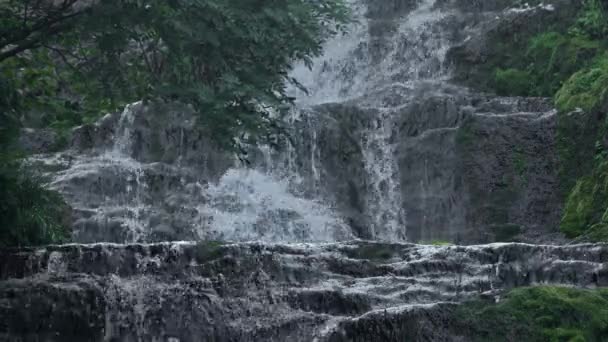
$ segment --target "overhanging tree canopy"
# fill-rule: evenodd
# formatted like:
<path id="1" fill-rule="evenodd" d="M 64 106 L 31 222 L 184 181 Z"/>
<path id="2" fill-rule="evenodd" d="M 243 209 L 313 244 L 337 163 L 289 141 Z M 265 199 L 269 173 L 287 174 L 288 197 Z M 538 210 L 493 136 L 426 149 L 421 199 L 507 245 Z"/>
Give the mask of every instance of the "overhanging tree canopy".
<path id="1" fill-rule="evenodd" d="M 343 0 L 33 0 L 2 0 L 0 4 L 0 72 L 20 94 L 22 105 L 29 110 L 34 108 L 47 113 L 42 123 L 67 126 L 75 124 L 125 103 L 143 98 L 176 100 L 193 105 L 203 118 L 202 122 L 216 138 L 229 142 L 245 133 L 250 137 L 264 136 L 275 122 L 268 117 L 268 107 L 275 109 L 288 102 L 285 87 L 291 65 L 298 60 L 308 61 L 321 52 L 321 45 L 326 38 L 339 30 L 347 20 L 348 12 Z"/>
<path id="2" fill-rule="evenodd" d="M 63 130 L 96 118 L 127 103 L 143 99 L 176 101 L 192 105 L 200 115 L 203 128 L 226 146 L 236 146 L 235 142 L 267 136 L 279 121 L 268 115 L 290 101 L 284 92 L 289 70 L 295 61 L 309 62 L 312 57 L 320 53 L 322 42 L 348 20 L 343 0 L 0 0 L 0 228 L 0 245 L 30 245 L 64 241 L 70 235 L 62 221 L 65 216 L 61 199 L 56 193 L 45 189 L 20 169 L 19 155 L 13 145 L 21 122 Z"/>

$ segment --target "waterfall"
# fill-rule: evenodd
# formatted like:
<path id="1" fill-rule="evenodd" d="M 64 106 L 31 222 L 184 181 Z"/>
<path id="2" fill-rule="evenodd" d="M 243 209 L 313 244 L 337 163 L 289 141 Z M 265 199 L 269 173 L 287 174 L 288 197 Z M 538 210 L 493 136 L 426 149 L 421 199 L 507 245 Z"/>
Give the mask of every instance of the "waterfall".
<path id="1" fill-rule="evenodd" d="M 391 88 L 416 88 L 415 82 L 442 81 L 448 77 L 444 62 L 449 45 L 439 26 L 444 15 L 440 10 L 434 8 L 436 0 L 422 0 L 416 9 L 400 22 L 391 40 L 383 46 L 383 51 L 374 51 L 378 37 L 372 35 L 374 19 L 365 2 L 350 0 L 354 22 L 349 28 L 346 35 L 336 37 L 326 43 L 323 55 L 314 60 L 312 68 L 308 69 L 303 65 L 297 65 L 291 75 L 308 89 L 308 95 L 294 88 L 297 106 L 307 115 L 319 115 L 314 111 L 305 111 L 301 109 L 333 102 L 341 103 L 355 101 L 359 107 L 376 109 L 374 116 L 367 119 L 359 134 L 359 143 L 362 148 L 365 167 L 369 183 L 366 193 L 366 203 L 370 237 L 376 240 L 401 241 L 406 240 L 407 220 L 401 197 L 395 143 L 397 108 L 408 104 L 406 100 L 394 105 L 381 100 L 382 93 Z M 315 168 L 316 130 L 312 128 L 312 172 L 317 178 L 319 173 Z"/>
<path id="2" fill-rule="evenodd" d="M 396 164 L 394 108 L 378 102 L 372 94 L 392 86 L 399 86 L 421 80 L 435 80 L 445 77 L 443 62 L 448 47 L 445 39 L 427 34 L 442 17 L 441 13 L 433 9 L 436 0 L 425 0 L 400 24 L 395 37 L 381 56 L 374 56 L 369 11 L 367 4 L 360 0 L 350 0 L 353 21 L 344 34 L 340 34 L 325 43 L 322 55 L 314 59 L 310 69 L 302 64 L 296 65 L 290 75 L 307 89 L 307 94 L 296 87 L 288 89 L 296 99 L 296 105 L 288 119 L 289 126 L 301 121 L 309 139 L 307 153 L 310 157 L 306 164 L 310 170 L 302 170 L 295 161 L 303 152 L 288 144 L 283 155 L 273 159 L 266 148 L 264 170 L 232 169 L 215 185 L 208 188 L 208 193 L 213 199 L 211 205 L 204 209 L 212 218 L 212 229 L 219 237 L 238 240 L 291 241 L 334 241 L 355 236 L 340 219 L 340 214 L 328 204 L 319 188 L 323 181 L 320 168 L 321 163 L 318 142 L 317 121 L 313 117 L 320 114 L 313 107 L 329 103 L 342 103 L 355 100 L 362 107 L 379 109 L 374 117 L 369 118 L 358 134 L 369 185 L 365 195 L 368 237 L 375 240 L 406 241 L 406 213 L 403 208 Z M 318 197 L 310 200 L 308 194 Z"/>
<path id="3" fill-rule="evenodd" d="M 288 126 L 293 128 L 292 143 L 286 141 L 280 152 L 262 145 L 252 165 L 244 165 L 234 156 L 224 154 L 221 167 L 217 167 L 217 154 L 196 133 L 193 118 L 187 114 L 189 110 L 154 109 L 148 104 L 136 103 L 79 134 L 86 139 L 103 133 L 106 143 L 89 142 L 92 148 L 86 153 L 72 153 L 66 160 L 55 156 L 45 161 L 61 171 L 52 173 L 52 187 L 64 193 L 76 212 L 75 240 L 84 241 L 138 242 L 169 239 L 217 239 L 235 241 L 327 242 L 358 238 L 397 241 L 407 241 L 407 213 L 404 209 L 396 147 L 399 110 L 407 105 L 418 82 L 441 81 L 446 77 L 443 61 L 448 44 L 440 25 L 444 14 L 435 8 L 435 0 L 424 0 L 400 13 L 390 13 L 400 18 L 391 22 L 388 34 L 379 34 L 378 26 L 388 23 L 383 18 L 390 9 L 360 0 L 349 0 L 354 20 L 343 34 L 339 34 L 326 42 L 322 54 L 314 59 L 310 69 L 301 64 L 295 65 L 290 75 L 307 88 L 307 93 L 290 86 L 287 91 L 296 98 L 295 105 L 286 119 Z M 354 122 L 352 147 L 360 153 L 356 173 L 361 179 L 330 179 L 335 170 L 327 168 L 328 144 L 327 120 L 333 120 L 337 131 L 346 123 L 336 121 L 330 114 L 323 114 L 321 108 L 333 103 L 353 106 L 369 112 L 358 120 L 348 113 L 345 120 Z M 330 190 L 336 181 L 356 183 L 357 190 L 344 190 L 354 185 L 339 185 L 341 193 L 337 195 Z M 354 210 L 343 203 L 360 201 Z M 192 148 L 193 140 L 202 150 Z M 211 178 L 209 169 L 219 174 Z"/>
<path id="4" fill-rule="evenodd" d="M 457 155 L 456 140 L 465 117 L 492 113 L 509 120 L 511 114 L 530 107 L 532 119 L 546 105 L 524 104 L 512 99 L 489 100 L 451 83 L 450 63 L 446 62 L 448 50 L 468 39 L 469 32 L 461 29 L 466 20 L 459 19 L 463 12 L 460 2 L 433 0 L 372 2 L 365 0 L 349 0 L 353 19 L 346 31 L 329 39 L 309 68 L 302 64 L 295 64 L 289 76 L 299 81 L 308 91 L 289 85 L 286 91 L 296 99 L 284 125 L 291 129 L 289 138 L 281 141 L 279 151 L 267 146 L 252 147 L 248 165 L 232 154 L 216 148 L 197 128 L 197 116 L 187 107 L 158 106 L 148 103 L 135 103 L 95 124 L 77 129 L 74 148 L 63 154 L 46 157 L 52 187 L 62 192 L 74 210 L 75 240 L 79 242 L 136 242 L 214 239 L 233 241 L 304 242 L 339 241 L 356 238 L 383 241 L 455 240 L 485 222 L 469 215 L 465 202 L 470 194 L 462 192 L 463 154 Z M 501 15 L 515 15 L 520 13 L 506 10 Z M 485 18 L 474 13 L 472 18 Z"/>
<path id="5" fill-rule="evenodd" d="M 296 196 L 289 191 L 287 181 L 278 179 L 257 170 L 239 169 L 231 169 L 222 178 L 218 184 L 209 186 L 206 191 L 212 202 L 202 208 L 202 212 L 213 218 L 211 237 L 216 239 L 232 241 L 252 241 L 295 242 L 299 241 L 322 242 L 352 239 L 353 235 L 345 224 L 339 219 L 335 213 L 321 203 Z"/>
<path id="6" fill-rule="evenodd" d="M 475 331 L 456 305 L 471 299 L 501 300 L 508 291 L 519 286 L 554 285 L 575 288 L 594 288 L 608 285 L 608 244 L 554 245 L 561 201 L 557 157 L 556 114 L 549 99 L 496 97 L 453 83 L 460 71 L 457 60 L 484 57 L 484 41 L 496 28 L 526 31 L 539 25 L 528 16 L 571 13 L 574 1 L 549 0 L 552 4 L 514 8 L 510 0 L 348 0 L 355 19 L 346 32 L 329 40 L 311 66 L 295 65 L 290 75 L 309 89 L 287 88 L 297 100 L 285 119 L 291 134 L 276 150 L 267 145 L 249 147 L 246 161 L 217 147 L 197 126 L 198 117 L 189 107 L 170 104 L 135 103 L 96 122 L 75 129 L 69 150 L 31 157 L 31 165 L 39 168 L 72 208 L 74 244 L 34 248 L 0 249 L 0 328 L 0 338 L 87 341 L 295 341 L 483 341 L 487 329 Z M 430 243 L 448 241 L 464 245 Z"/>

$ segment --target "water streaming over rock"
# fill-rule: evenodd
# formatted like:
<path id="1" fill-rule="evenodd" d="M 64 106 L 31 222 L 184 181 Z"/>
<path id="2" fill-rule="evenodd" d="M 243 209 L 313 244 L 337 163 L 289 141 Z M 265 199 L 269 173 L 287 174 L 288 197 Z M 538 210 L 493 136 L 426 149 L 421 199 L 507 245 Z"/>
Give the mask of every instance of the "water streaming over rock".
<path id="1" fill-rule="evenodd" d="M 165 164 L 152 155 L 165 147 L 158 143 L 158 132 L 142 133 L 152 122 L 139 117 L 153 110 L 141 103 L 131 105 L 113 119 L 113 128 L 107 144 L 85 154 L 78 153 L 61 172 L 54 175 L 53 186 L 63 192 L 77 192 L 86 178 L 96 177 L 95 184 L 100 192 L 94 201 L 78 192 L 67 197 L 79 215 L 75 237 L 77 241 L 148 241 L 166 238 L 165 233 L 177 230 L 176 238 L 211 238 L 238 241 L 332 241 L 348 239 L 357 236 L 381 240 L 406 240 L 406 213 L 402 203 L 395 153 L 396 113 L 394 105 L 382 103 L 374 96 L 388 87 L 401 87 L 421 79 L 437 79 L 444 76 L 442 64 L 447 47 L 442 37 L 425 36 L 441 18 L 441 13 L 432 10 L 435 0 L 425 0 L 398 25 L 394 37 L 383 44 L 382 51 L 375 51 L 376 40 L 388 38 L 374 35 L 371 24 L 383 20 L 381 14 L 374 14 L 363 1 L 351 1 L 355 21 L 346 33 L 327 42 L 324 54 L 315 60 L 311 71 L 298 64 L 291 75 L 308 88 L 308 94 L 296 93 L 297 104 L 289 123 L 303 122 L 307 137 L 307 147 L 289 145 L 279 156 L 272 157 L 265 153 L 263 167 L 249 168 L 234 161 L 224 175 L 211 180 L 205 173 L 200 178 L 188 179 L 184 174 L 193 175 L 201 165 L 183 162 L 184 137 L 192 127 L 175 127 L 173 141 L 176 154 L 168 167 L 173 169 L 178 186 L 170 191 L 201 192 L 189 200 L 183 197 L 179 210 L 186 213 L 180 222 L 165 218 L 154 197 L 152 173 Z M 360 126 L 356 143 L 362 150 L 365 178 L 364 201 L 365 233 L 353 232 L 337 209 L 337 199 L 323 191 L 322 164 L 318 132 L 320 122 L 313 117 L 320 114 L 313 107 L 330 102 L 357 101 L 358 107 L 374 109 Z M 296 159 L 308 157 L 308 169 L 304 170 Z M 93 191 L 90 187 L 81 191 Z"/>
<path id="2" fill-rule="evenodd" d="M 608 245 L 538 246 L 520 244 L 501 244 L 461 247 L 446 247 L 388 243 L 278 244 L 245 243 L 221 246 L 183 242 L 146 245 L 124 245 L 104 244 L 53 246 L 38 250 L 4 251 L 0 254 L 0 312 L 4 325 L 0 325 L 0 340 L 18 341 L 23 328 L 46 341 L 225 341 L 372 341 L 381 337 L 389 341 L 468 341 L 467 331 L 458 331 L 453 314 L 456 302 L 480 296 L 499 299 L 503 290 L 518 286 L 544 284 L 560 284 L 591 287 L 608 285 Z"/>
<path id="3" fill-rule="evenodd" d="M 504 98 L 476 92 L 451 82 L 453 74 L 463 75 L 457 67 L 483 57 L 484 38 L 511 26 L 565 13 L 574 1 L 552 0 L 550 5 L 517 7 L 505 0 L 349 0 L 356 20 L 346 34 L 330 39 L 310 70 L 298 64 L 291 73 L 308 89 L 308 94 L 292 88 L 297 103 L 287 120 L 292 129 L 291 142 L 278 151 L 259 145 L 249 155 L 250 166 L 218 148 L 197 128 L 197 118 L 187 106 L 136 103 L 93 124 L 76 128 L 68 151 L 34 156 L 29 162 L 49 177 L 51 187 L 60 191 L 72 208 L 75 242 L 94 244 L 0 251 L 0 323 L 0 341 L 24 341 L 31 337 L 43 341 L 404 341 L 468 341 L 470 337 L 454 325 L 456 303 L 479 296 L 500 299 L 502 292 L 516 286 L 546 284 L 591 287 L 608 285 L 606 245 L 549 246 L 514 243 L 443 247 L 405 243 L 444 240 L 469 244 L 501 240 L 546 241 L 560 217 L 555 154 L 555 112 L 546 98 Z M 223 240 L 231 243 L 202 242 L 198 240 Z"/>
<path id="4" fill-rule="evenodd" d="M 500 240 L 505 229 L 523 237 L 527 230 L 537 233 L 537 227 L 556 224 L 555 211 L 530 205 L 533 195 L 521 193 L 505 202 L 500 190 L 481 195 L 478 189 L 495 186 L 488 177 L 470 178 L 490 155 L 497 155 L 496 162 L 513 159 L 508 149 L 553 148 L 554 140 L 550 126 L 554 124 L 550 106 L 542 99 L 498 99 L 450 84 L 452 60 L 447 57 L 449 50 L 467 43 L 477 22 L 482 23 L 493 13 L 498 18 L 550 10 L 545 6 L 519 11 L 489 6 L 491 11 L 467 6 L 456 0 L 382 1 L 349 0 L 355 21 L 346 32 L 327 41 L 322 55 L 313 60 L 311 69 L 298 64 L 290 74 L 308 89 L 306 93 L 293 86 L 296 105 L 286 119 L 293 133 L 280 152 L 263 146 L 250 156 L 250 165 L 238 162 L 236 157 L 220 150 L 197 130 L 195 117 L 189 108 L 136 103 L 94 124 L 77 129 L 70 151 L 32 159 L 46 165 L 54 187 L 63 193 L 74 210 L 75 242 L 134 242 L 214 238 L 235 241 L 335 241 L 356 238 L 391 241 L 443 240 L 473 242 Z M 502 119 L 519 132 L 529 132 L 528 136 L 513 135 L 501 151 L 486 151 L 483 144 L 464 145 L 462 137 L 478 135 L 474 141 L 483 141 L 484 131 Z M 530 165 L 554 162 L 530 153 L 525 157 Z M 549 188 L 540 200 L 551 204 L 558 196 Z M 523 207 L 535 208 L 533 213 L 522 216 L 516 212 Z M 556 181 L 553 174 L 538 179 L 545 184 Z M 548 135 L 541 141 L 529 141 L 537 134 Z M 515 173 L 508 164 L 497 171 Z M 493 122 L 485 120 L 489 114 L 500 114 Z M 498 208 L 480 206 L 495 201 Z M 537 185 L 544 190 L 552 184 Z M 517 176 L 505 173 L 504 179 Z M 529 116 L 510 115 L 526 112 Z M 497 197 L 479 200 L 483 196 Z"/>

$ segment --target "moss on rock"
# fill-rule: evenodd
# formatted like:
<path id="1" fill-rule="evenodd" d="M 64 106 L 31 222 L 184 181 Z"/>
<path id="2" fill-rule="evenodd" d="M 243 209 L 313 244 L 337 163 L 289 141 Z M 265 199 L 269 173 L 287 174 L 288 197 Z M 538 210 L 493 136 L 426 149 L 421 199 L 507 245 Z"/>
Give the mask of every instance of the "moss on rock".
<path id="1" fill-rule="evenodd" d="M 475 341 L 589 341 L 604 341 L 608 333 L 608 289 L 589 290 L 546 286 L 548 287 L 531 287 L 514 289 L 510 292 L 498 303 L 491 301 L 473 301 L 464 304 L 456 311 L 461 325 Z"/>
<path id="2" fill-rule="evenodd" d="M 195 258 L 197 262 L 201 264 L 215 260 L 220 258 L 224 256 L 225 248 L 223 248 L 224 244 L 223 242 L 210 240 L 211 241 L 201 241 L 197 243 L 195 251 Z"/>
<path id="3" fill-rule="evenodd" d="M 553 97 L 558 113 L 557 145 L 559 156 L 559 185 L 566 203 L 560 228 L 570 238 L 584 237 L 596 241 L 606 241 L 608 236 L 608 214 L 605 215 L 608 204 L 608 173 L 607 159 L 601 153 L 608 145 L 608 135 L 605 128 L 605 116 L 608 109 L 608 19 L 607 8 L 601 0 L 583 0 L 570 20 L 560 25 L 547 25 L 539 30 L 524 30 L 509 33 L 499 30 L 493 33 L 497 36 L 489 40 L 484 52 L 487 57 L 482 65 L 475 65 L 475 85 L 482 90 L 491 91 L 503 96 L 532 96 Z M 516 155 L 514 160 L 516 169 L 520 175 L 524 175 L 525 161 Z M 509 236 L 511 231 L 507 229 L 505 233 Z"/>
<path id="4" fill-rule="evenodd" d="M 579 108 L 587 112 L 593 112 L 599 110 L 608 98 L 608 54 L 605 54 L 594 63 L 591 67 L 578 71 L 569 78 L 555 96 L 555 103 L 560 112 L 569 112 Z"/>
<path id="5" fill-rule="evenodd" d="M 608 235 L 608 161 L 603 161 L 595 168 L 591 174 L 580 179 L 576 184 L 569 196 L 566 203 L 562 220 L 560 226 L 561 231 L 572 238 L 592 233 L 589 237 L 593 240 L 597 240 Z"/>
<path id="6" fill-rule="evenodd" d="M 347 249 L 343 252 L 350 258 L 357 259 L 363 259 L 378 262 L 382 262 L 391 259 L 395 254 L 395 249 L 390 245 L 385 244 L 367 243 L 363 243 L 352 249 Z"/>
<path id="7" fill-rule="evenodd" d="M 529 94 L 533 86 L 530 73 L 529 72 L 513 68 L 505 69 L 497 68 L 495 72 L 494 81 L 494 89 L 498 95 L 513 95 L 524 96 Z"/>

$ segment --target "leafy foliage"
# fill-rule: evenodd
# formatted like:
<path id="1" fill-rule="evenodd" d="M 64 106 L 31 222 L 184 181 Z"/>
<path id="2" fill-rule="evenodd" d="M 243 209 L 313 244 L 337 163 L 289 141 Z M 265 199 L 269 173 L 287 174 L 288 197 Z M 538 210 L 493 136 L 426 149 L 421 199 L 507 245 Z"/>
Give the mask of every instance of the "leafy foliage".
<path id="1" fill-rule="evenodd" d="M 322 43 L 331 35 L 340 32 L 348 20 L 348 11 L 343 0 L 296 0 L 274 1 L 246 0 L 120 0 L 89 1 L 75 0 L 42 1 L 0 0 L 0 181 L 1 197 L 0 208 L 2 231 L 0 244 L 34 244 L 62 241 L 65 236 L 61 221 L 62 205 L 59 197 L 41 186 L 39 182 L 21 172 L 20 155 L 14 143 L 20 126 L 52 127 L 63 133 L 74 126 L 93 121 L 103 114 L 140 99 L 184 104 L 194 108 L 200 116 L 201 128 L 225 147 L 232 148 L 283 133 L 280 117 L 291 101 L 286 92 L 286 82 L 298 83 L 287 76 L 295 61 L 311 62 L 311 58 L 320 53 Z"/>
<path id="2" fill-rule="evenodd" d="M 555 98 L 557 108 L 562 112 L 569 112 L 579 108 L 587 112 L 593 112 L 599 110 L 602 105 L 608 100 L 608 54 L 597 60 L 591 67 L 578 71 L 568 79 L 557 93 Z"/>
<path id="3" fill-rule="evenodd" d="M 552 96 L 560 89 L 562 85 L 571 75 L 590 63 L 598 53 L 602 50 L 600 42 L 584 36 L 573 36 L 551 31 L 530 38 L 527 49 L 523 56 L 515 56 L 505 64 L 512 66 L 508 69 L 496 68 L 494 83 L 491 85 L 497 93 L 501 95 L 536 96 Z"/>
<path id="4" fill-rule="evenodd" d="M 14 143 L 19 129 L 18 115 L 21 107 L 20 98 L 12 85 L 4 77 L 0 82 L 0 187 L 1 191 L 0 202 L 0 246 L 36 245 L 50 243 L 59 243 L 67 240 L 69 236 L 69 231 L 65 222 L 66 214 L 66 205 L 58 194 L 43 187 L 42 182 L 31 175 L 23 167 L 20 158 L 22 157 Z"/>
<path id="5" fill-rule="evenodd" d="M 560 228 L 564 233 L 570 237 L 575 237 L 587 235 L 591 240 L 603 239 L 602 237 L 608 233 L 607 226 L 608 228 L 608 161 L 602 160 L 593 170 L 590 174 L 579 179 L 570 193 L 565 206 Z"/>
<path id="6" fill-rule="evenodd" d="M 605 10 L 601 0 L 585 0 L 582 8 L 570 26 L 548 26 L 545 31 L 528 37 L 517 35 L 501 37 L 498 42 L 493 43 L 488 64 L 478 68 L 487 75 L 479 76 L 481 84 L 493 90 L 500 95 L 535 96 L 553 97 L 566 81 L 574 74 L 589 67 L 595 67 L 598 58 L 603 55 L 607 48 L 606 39 L 608 32 L 608 22 Z"/>
<path id="7" fill-rule="evenodd" d="M 6 76 L 24 80 L 18 87 L 27 89 L 25 98 L 32 99 L 31 107 L 42 107 L 47 111 L 52 108 L 56 114 L 51 123 L 60 126 L 78 124 L 104 112 L 136 100 L 156 98 L 190 104 L 198 111 L 208 132 L 227 146 L 246 140 L 252 141 L 277 131 L 279 121 L 273 115 L 291 100 L 285 95 L 285 86 L 292 63 L 299 60 L 307 62 L 321 51 L 321 44 L 328 36 L 337 32 L 347 20 L 348 12 L 342 0 L 296 0 L 264 2 L 257 0 L 149 0 L 145 1 L 123 0 L 100 1 L 78 6 L 80 2 L 64 0 L 56 9 L 63 25 L 54 30 L 41 29 L 29 36 L 31 40 L 41 39 L 34 45 L 39 48 L 12 56 L 11 65 L 4 68 L 4 73 L 20 70 Z M 20 27 L 18 23 L 24 20 L 24 9 L 17 5 L 18 0 L 2 5 L 8 27 Z M 52 17 L 31 19 L 23 31 L 33 30 L 40 22 L 57 20 Z M 0 62 L 8 63 L 0 54 Z"/>
<path id="8" fill-rule="evenodd" d="M 512 68 L 503 70 L 504 69 L 497 68 L 495 75 L 495 89 L 498 95 L 526 95 L 529 93 L 532 86 L 531 80 L 531 76 L 528 72 Z"/>
<path id="9" fill-rule="evenodd" d="M 603 341 L 608 334 L 608 293 L 607 289 L 586 290 L 558 287 L 531 287 L 514 289 L 509 293 L 497 304 L 485 301 L 476 301 L 467 303 L 459 308 L 458 316 L 464 328 L 471 331 L 471 335 L 476 337 L 476 341 L 512 341 L 516 340 L 535 341 Z"/>
<path id="10" fill-rule="evenodd" d="M 560 191 L 563 197 L 566 199 L 576 183 L 578 179 L 588 174 L 594 165 L 594 157 L 597 153 L 596 144 L 602 123 L 600 114 L 592 113 L 587 113 L 580 111 L 574 111 L 569 113 L 561 113 L 558 115 L 557 140 L 557 147 L 559 154 L 559 159 L 560 163 L 558 172 L 560 181 Z"/>
<path id="11" fill-rule="evenodd" d="M 608 160 L 606 156 L 606 141 L 607 135 L 605 114 L 608 109 L 608 53 L 605 43 L 605 38 L 608 33 L 608 18 L 601 1 L 596 0 L 587 0 L 585 10 L 579 17 L 575 27 L 571 29 L 571 35 L 584 36 L 599 42 L 601 48 L 592 62 L 572 75 L 563 85 L 555 96 L 556 105 L 560 111 L 558 126 L 558 143 L 561 164 L 560 171 L 562 186 L 568 196 L 559 229 L 569 237 L 594 241 L 608 241 L 608 218 L 605 214 L 607 209 L 608 191 L 606 187 L 608 180 Z M 577 108 L 584 112 L 576 112 Z"/>
<path id="12" fill-rule="evenodd" d="M 608 3 L 604 0 L 585 0 L 585 4 L 584 9 L 577 19 L 575 26 L 571 30 L 572 33 L 576 35 L 585 35 L 590 37 L 593 39 L 605 39 L 608 34 L 608 16 L 606 13 L 606 6 Z"/>
<path id="13" fill-rule="evenodd" d="M 60 195 L 43 187 L 39 181 L 32 177 L 2 172 L 0 176 L 0 186 L 3 190 L 3 195 L 0 201 L 0 246 L 11 246 L 38 245 L 52 243 L 60 243 L 69 240 L 69 231 L 65 222 L 67 208 Z"/>

